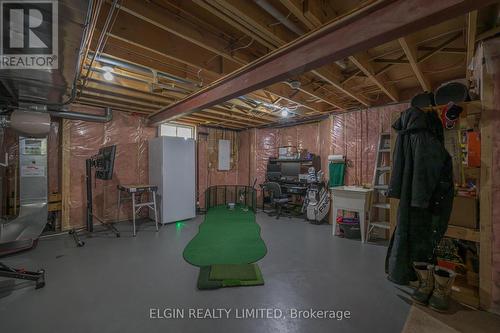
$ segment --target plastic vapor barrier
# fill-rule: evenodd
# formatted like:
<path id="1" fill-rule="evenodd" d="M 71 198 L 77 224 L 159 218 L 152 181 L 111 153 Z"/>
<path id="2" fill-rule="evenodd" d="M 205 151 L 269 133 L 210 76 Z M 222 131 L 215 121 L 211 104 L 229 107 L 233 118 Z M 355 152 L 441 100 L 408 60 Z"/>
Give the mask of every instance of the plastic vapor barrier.
<path id="1" fill-rule="evenodd" d="M 114 112 L 112 121 L 105 123 L 98 123 L 79 121 L 65 121 L 65 130 L 69 131 L 70 175 L 70 223 L 71 227 L 83 226 L 85 221 L 85 160 L 98 152 L 99 148 L 111 145 L 116 145 L 116 155 L 113 176 L 112 180 L 96 180 L 93 185 L 94 213 L 105 220 L 114 221 L 117 216 L 117 184 L 148 184 L 148 140 L 156 136 L 156 127 L 146 127 L 146 118 L 141 115 L 119 112 Z M 124 203 L 121 208 L 120 219 L 131 219 L 131 207 L 130 203 Z M 92 108 L 84 108 L 83 112 L 93 111 Z M 73 111 L 80 111 L 73 107 Z"/>

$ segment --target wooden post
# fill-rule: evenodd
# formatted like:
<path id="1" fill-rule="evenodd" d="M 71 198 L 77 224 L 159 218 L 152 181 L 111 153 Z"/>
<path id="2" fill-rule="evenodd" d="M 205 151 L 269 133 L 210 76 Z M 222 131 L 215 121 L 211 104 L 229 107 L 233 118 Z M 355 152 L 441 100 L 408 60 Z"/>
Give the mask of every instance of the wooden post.
<path id="1" fill-rule="evenodd" d="M 492 123 L 493 113 L 493 98 L 494 86 L 491 75 L 489 75 L 483 65 L 483 90 L 482 111 L 480 123 L 481 139 L 481 165 L 480 188 L 480 245 L 479 262 L 479 289 L 480 307 L 488 310 L 491 306 L 492 280 L 492 204 L 491 200 L 492 188 L 492 132 L 496 125 Z"/>
<path id="2" fill-rule="evenodd" d="M 62 230 L 68 230 L 71 228 L 70 219 L 70 170 L 70 137 L 71 121 L 63 118 L 62 123 L 62 184 L 61 188 L 62 198 Z"/>

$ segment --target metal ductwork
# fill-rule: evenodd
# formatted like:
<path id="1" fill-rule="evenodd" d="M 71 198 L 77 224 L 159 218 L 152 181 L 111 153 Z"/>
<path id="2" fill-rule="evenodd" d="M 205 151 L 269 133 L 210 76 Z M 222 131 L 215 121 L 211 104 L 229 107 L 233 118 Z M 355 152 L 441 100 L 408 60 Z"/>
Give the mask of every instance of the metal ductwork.
<path id="1" fill-rule="evenodd" d="M 2 98 L 6 103 L 5 107 L 14 108 L 24 103 L 56 106 L 72 101 L 75 95 L 74 82 L 77 75 L 84 36 L 88 26 L 88 21 L 93 0 L 59 0 L 57 5 L 58 11 L 58 45 L 57 57 L 58 67 L 54 69 L 3 68 L 0 74 L 0 92 L 2 92 Z"/>
<path id="2" fill-rule="evenodd" d="M 303 30 L 298 26 L 291 21 L 285 16 L 282 13 L 266 0 L 254 0 L 255 3 L 272 16 L 279 21 L 279 22 L 299 36 L 304 34 L 304 30 Z"/>
<path id="3" fill-rule="evenodd" d="M 46 112 L 52 116 L 63 118 L 65 119 L 78 120 L 93 122 L 100 122 L 102 123 L 110 121 L 112 118 L 112 109 L 109 107 L 105 107 L 103 115 L 97 115 L 85 113 L 78 112 L 74 112 L 63 109 L 58 110 L 49 108 Z"/>
<path id="4" fill-rule="evenodd" d="M 76 97 L 76 83 L 84 46 L 84 41 L 87 37 L 94 0 L 59 0 L 58 12 L 59 32 L 59 41 L 58 68 L 49 70 L 25 69 L 3 69 L 0 75 L 0 93 L 4 101 L 10 101 L 1 109 L 0 126 L 5 127 L 10 126 L 22 134 L 31 137 L 44 135 L 46 128 L 50 126 L 50 115 L 62 118 L 94 122 L 109 122 L 112 118 L 112 112 L 111 108 L 105 108 L 103 115 L 97 115 L 70 111 L 66 105 L 74 101 Z M 11 117 L 7 115 L 12 111 Z"/>
<path id="5" fill-rule="evenodd" d="M 0 117 L 0 127 L 11 127 L 22 135 L 33 137 L 38 137 L 46 135 L 49 131 L 50 127 L 50 116 L 52 116 L 66 119 L 105 123 L 111 121 L 113 116 L 112 109 L 109 107 L 104 108 L 104 113 L 101 115 L 70 111 L 68 108 L 48 108 L 43 105 L 31 105 L 31 106 L 14 110 L 10 116 L 4 115 Z"/>
<path id="6" fill-rule="evenodd" d="M 17 110 L 11 113 L 10 120 L 10 127 L 17 131 L 20 135 L 31 137 L 44 137 L 49 134 L 50 128 L 50 115 L 47 113 L 33 112 L 29 111 Z"/>

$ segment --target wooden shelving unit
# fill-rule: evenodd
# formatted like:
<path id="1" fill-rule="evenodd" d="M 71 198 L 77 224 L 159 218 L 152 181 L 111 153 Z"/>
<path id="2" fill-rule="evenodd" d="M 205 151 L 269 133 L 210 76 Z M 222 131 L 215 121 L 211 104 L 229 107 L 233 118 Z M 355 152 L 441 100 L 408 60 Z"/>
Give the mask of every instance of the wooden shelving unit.
<path id="1" fill-rule="evenodd" d="M 445 235 L 445 237 L 447 237 L 464 240 L 476 242 L 480 242 L 480 233 L 479 229 L 473 229 L 462 227 L 451 225 L 449 225 Z"/>

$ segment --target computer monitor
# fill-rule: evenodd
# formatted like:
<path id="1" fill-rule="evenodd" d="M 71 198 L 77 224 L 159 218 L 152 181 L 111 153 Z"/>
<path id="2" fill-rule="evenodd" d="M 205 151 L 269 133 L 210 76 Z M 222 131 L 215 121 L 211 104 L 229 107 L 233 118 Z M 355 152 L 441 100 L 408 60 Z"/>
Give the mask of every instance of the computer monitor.
<path id="1" fill-rule="evenodd" d="M 298 176 L 300 172 L 300 164 L 299 162 L 293 163 L 295 162 L 288 162 L 286 163 L 281 163 L 281 173 L 283 177 L 288 178 L 294 178 L 298 179 Z"/>
<path id="2" fill-rule="evenodd" d="M 281 172 L 281 168 L 280 164 L 276 163 L 268 163 L 267 166 L 267 172 Z"/>

